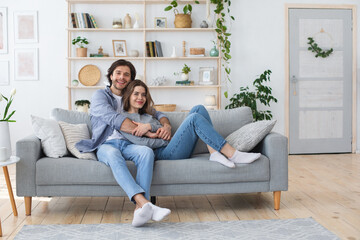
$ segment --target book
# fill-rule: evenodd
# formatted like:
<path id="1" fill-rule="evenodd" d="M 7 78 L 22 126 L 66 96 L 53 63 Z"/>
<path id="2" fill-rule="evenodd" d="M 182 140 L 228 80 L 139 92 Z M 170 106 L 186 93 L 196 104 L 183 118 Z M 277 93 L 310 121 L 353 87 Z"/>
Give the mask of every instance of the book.
<path id="1" fill-rule="evenodd" d="M 77 13 L 74 13 L 74 17 L 76 24 L 76 28 L 79 28 L 79 24 L 78 20 Z"/>
<path id="2" fill-rule="evenodd" d="M 151 42 L 154 54 L 154 57 L 158 57 L 156 46 L 154 41 Z"/>
<path id="3" fill-rule="evenodd" d="M 146 44 L 146 55 L 147 57 L 151 57 L 150 53 L 149 42 L 146 42 L 145 46 Z"/>
<path id="4" fill-rule="evenodd" d="M 75 14 L 73 13 L 71 13 L 71 20 L 72 26 L 73 28 L 77 28 L 75 18 Z"/>
<path id="5" fill-rule="evenodd" d="M 148 42 L 150 53 L 150 57 L 154 57 L 155 56 L 154 53 L 152 43 L 151 41 Z"/>
<path id="6" fill-rule="evenodd" d="M 155 40 L 155 44 L 158 58 L 159 57 L 163 57 L 162 48 L 161 47 L 161 43 L 160 42 Z"/>
<path id="7" fill-rule="evenodd" d="M 205 57 L 205 54 L 199 54 L 193 55 L 195 54 L 189 54 L 188 57 Z"/>
<path id="8" fill-rule="evenodd" d="M 89 28 L 88 23 L 86 17 L 86 13 L 81 13 L 82 18 L 84 23 L 84 28 Z"/>
<path id="9" fill-rule="evenodd" d="M 94 18 L 93 15 L 90 15 L 91 20 L 93 24 L 94 28 L 98 28 L 98 27 Z"/>
<path id="10" fill-rule="evenodd" d="M 78 22 L 78 28 L 85 28 L 83 27 L 82 14 L 80 13 L 76 13 L 77 18 Z"/>
<path id="11" fill-rule="evenodd" d="M 103 53 L 105 54 L 94 53 L 90 53 L 90 57 L 109 57 L 109 54 Z"/>
<path id="12" fill-rule="evenodd" d="M 176 81 L 176 84 L 174 85 L 181 86 L 190 86 L 192 82 L 193 81 L 186 80 L 184 81 Z"/>
<path id="13" fill-rule="evenodd" d="M 88 28 L 93 28 L 89 13 L 85 13 L 86 20 L 87 22 Z"/>

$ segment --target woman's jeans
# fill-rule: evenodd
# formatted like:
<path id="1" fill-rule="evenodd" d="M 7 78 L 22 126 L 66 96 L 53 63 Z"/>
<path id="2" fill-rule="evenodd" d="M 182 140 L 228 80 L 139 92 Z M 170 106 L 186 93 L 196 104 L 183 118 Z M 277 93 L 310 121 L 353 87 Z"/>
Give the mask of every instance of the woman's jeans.
<path id="1" fill-rule="evenodd" d="M 194 107 L 193 107 L 189 114 L 180 126 L 172 138 L 170 142 L 167 146 L 160 148 L 156 149 L 155 152 L 156 159 L 161 160 L 172 160 L 185 159 L 190 157 L 194 149 L 198 139 L 199 138 L 208 145 L 217 151 L 220 151 L 227 141 L 223 138 L 220 134 L 216 132 L 212 125 L 210 117 L 207 111 L 203 105 L 199 105 Z"/>
<path id="2" fill-rule="evenodd" d="M 117 139 L 114 139 L 107 141 L 100 146 L 97 152 L 98 160 L 104 163 L 110 167 L 117 182 L 126 193 L 128 195 L 129 199 L 133 201 L 133 196 L 140 193 L 144 193 L 145 198 L 149 200 L 150 194 L 150 188 L 153 174 L 154 154 L 153 150 L 146 146 L 135 145 L 125 140 Z M 133 161 L 137 167 L 136 182 L 128 169 L 125 159 Z"/>

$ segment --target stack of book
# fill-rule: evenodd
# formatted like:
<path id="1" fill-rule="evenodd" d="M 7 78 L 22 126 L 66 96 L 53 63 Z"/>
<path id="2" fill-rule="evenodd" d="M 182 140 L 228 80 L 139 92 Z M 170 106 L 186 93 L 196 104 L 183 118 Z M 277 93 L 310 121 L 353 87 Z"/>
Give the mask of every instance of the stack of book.
<path id="1" fill-rule="evenodd" d="M 88 13 L 71 13 L 71 19 L 72 27 L 75 28 L 98 28 L 98 27 L 95 20 L 93 16 Z"/>
<path id="2" fill-rule="evenodd" d="M 161 44 L 160 42 L 155 40 L 156 41 L 147 41 L 146 43 L 146 47 L 147 57 L 163 57 L 163 54 Z"/>
<path id="3" fill-rule="evenodd" d="M 176 84 L 174 85 L 179 86 L 187 86 L 194 85 L 194 81 L 184 80 L 186 81 L 176 81 Z"/>
<path id="4" fill-rule="evenodd" d="M 103 53 L 99 53 L 101 54 L 97 53 L 90 53 L 90 57 L 109 57 L 109 54 Z"/>

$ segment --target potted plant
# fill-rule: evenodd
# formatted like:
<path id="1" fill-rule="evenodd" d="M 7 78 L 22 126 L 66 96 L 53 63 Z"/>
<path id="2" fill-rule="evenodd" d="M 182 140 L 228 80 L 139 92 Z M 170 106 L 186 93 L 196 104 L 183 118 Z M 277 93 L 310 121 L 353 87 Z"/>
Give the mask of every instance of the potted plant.
<path id="1" fill-rule="evenodd" d="M 191 19 L 192 5 L 188 3 L 183 7 L 183 13 L 179 13 L 178 8 L 177 10 L 178 5 L 177 0 L 174 0 L 170 3 L 171 4 L 164 9 L 165 11 L 169 11 L 174 8 L 175 20 L 174 22 L 175 28 L 191 28 L 192 21 Z M 199 4 L 199 1 L 194 1 L 195 4 Z"/>
<path id="2" fill-rule="evenodd" d="M 181 80 L 185 81 L 189 80 L 189 74 L 191 71 L 190 67 L 188 67 L 185 63 L 184 65 L 181 72 Z"/>
<path id="3" fill-rule="evenodd" d="M 76 110 L 80 112 L 85 112 L 87 113 L 90 106 L 90 101 L 88 100 L 77 100 L 76 102 L 75 100 Z"/>
<path id="4" fill-rule="evenodd" d="M 73 39 L 72 42 L 73 45 L 77 45 L 79 47 L 77 48 L 76 49 L 76 56 L 79 57 L 87 57 L 87 48 L 85 48 L 85 45 L 89 44 L 88 39 L 84 37 L 78 36 L 78 37 Z"/>
<path id="5" fill-rule="evenodd" d="M 9 122 L 17 122 L 14 120 L 9 119 L 13 116 L 16 111 L 15 110 L 8 114 L 9 113 L 9 109 L 12 102 L 16 93 L 16 89 L 13 89 L 10 94 L 10 98 L 7 98 L 0 93 L 0 103 L 4 100 L 7 102 L 5 107 L 3 116 L 2 117 L 0 113 L 0 148 L 6 148 L 5 153 L 1 160 L 3 161 L 9 159 L 12 153 L 11 148 L 10 134 L 9 127 Z"/>

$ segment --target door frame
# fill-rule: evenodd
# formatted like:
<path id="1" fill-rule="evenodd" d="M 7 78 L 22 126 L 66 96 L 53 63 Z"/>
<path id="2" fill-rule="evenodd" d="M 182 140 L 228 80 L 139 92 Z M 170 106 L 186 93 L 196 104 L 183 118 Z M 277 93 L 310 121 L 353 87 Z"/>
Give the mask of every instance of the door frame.
<path id="1" fill-rule="evenodd" d="M 352 10 L 352 29 L 353 27 L 352 36 L 352 42 L 353 40 L 352 49 L 352 144 L 351 148 L 353 153 L 357 152 L 356 151 L 356 138 L 357 140 L 356 131 L 356 113 L 357 115 L 356 106 L 356 81 L 357 77 L 356 72 L 357 61 L 356 63 L 357 43 L 357 14 L 355 5 L 343 5 L 303 4 L 285 4 L 285 105 L 285 135 L 288 139 L 288 151 L 289 149 L 289 109 L 290 93 L 289 89 L 290 85 L 290 78 L 289 74 L 290 68 L 290 62 L 289 39 L 289 9 L 348 9 Z"/>

